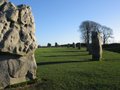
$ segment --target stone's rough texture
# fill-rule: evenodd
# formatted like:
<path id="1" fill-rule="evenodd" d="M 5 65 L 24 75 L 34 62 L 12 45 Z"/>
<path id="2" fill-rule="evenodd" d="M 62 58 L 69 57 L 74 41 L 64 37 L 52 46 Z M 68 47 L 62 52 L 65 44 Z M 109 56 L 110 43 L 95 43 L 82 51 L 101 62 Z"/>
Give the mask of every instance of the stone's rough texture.
<path id="1" fill-rule="evenodd" d="M 16 6 L 10 2 L 9 2 L 6 0 L 1 0 L 0 3 L 0 41 L 0 79 L 0 88 L 17 83 L 23 82 L 27 80 L 35 79 L 36 77 L 36 69 L 37 67 L 36 62 L 34 56 L 34 52 L 37 47 L 36 41 L 35 38 L 35 30 L 34 19 L 32 15 L 30 7 L 25 5 Z"/>
<path id="2" fill-rule="evenodd" d="M 92 44 L 89 44 L 88 47 L 88 51 L 90 56 L 92 53 Z"/>
<path id="3" fill-rule="evenodd" d="M 30 79 L 35 79 L 36 77 L 35 78 L 36 68 L 37 68 L 36 65 L 34 57 L 34 55 L 24 56 L 20 57 L 22 56 L 20 56 L 9 54 L 2 53 L 4 54 L 0 55 L 0 74 L 1 72 L 0 77 L 0 83 L 1 87 L 6 87 L 6 86 L 18 83 L 23 82 Z"/>
<path id="4" fill-rule="evenodd" d="M 9 1 L 7 0 L 0 0 L 0 6 Z"/>
<path id="5" fill-rule="evenodd" d="M 18 18 L 19 11 L 17 10 L 12 10 L 14 11 L 9 12 L 8 16 L 7 14 L 8 19 L 14 22 L 17 22 Z"/>
<path id="6" fill-rule="evenodd" d="M 101 60 L 102 56 L 102 46 L 101 41 L 102 43 L 100 35 L 98 32 L 92 32 L 92 59 L 95 60 Z"/>
<path id="7" fill-rule="evenodd" d="M 0 38 L 0 43 L 2 47 L 0 47 L 0 51 L 5 52 L 12 53 L 20 55 L 25 55 L 29 53 L 33 53 L 36 48 L 36 45 L 34 33 L 35 29 L 33 17 L 31 13 L 31 11 L 29 7 L 24 5 L 20 7 L 18 7 L 18 8 L 14 6 L 14 5 L 10 3 L 5 3 L 7 4 L 3 7 L 4 11 L 1 15 L 0 13 L 1 18 L 0 16 L 0 29 L 1 33 Z M 5 7 L 7 8 L 4 8 Z"/>

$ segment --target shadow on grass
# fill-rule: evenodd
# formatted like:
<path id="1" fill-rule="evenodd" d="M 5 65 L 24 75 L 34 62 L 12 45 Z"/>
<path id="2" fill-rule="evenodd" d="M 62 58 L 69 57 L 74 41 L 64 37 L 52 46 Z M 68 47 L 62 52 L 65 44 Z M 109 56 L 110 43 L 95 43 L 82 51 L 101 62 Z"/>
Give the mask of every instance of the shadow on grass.
<path id="1" fill-rule="evenodd" d="M 81 61 L 76 60 L 75 62 L 75 60 L 67 61 L 59 61 L 47 62 L 41 62 L 37 63 L 38 66 L 47 65 L 60 64 L 72 63 L 76 63 L 87 62 L 93 62 L 97 61 L 100 62 L 98 60 L 86 59 L 88 60 L 85 59 L 83 60 L 79 60 Z M 107 61 L 120 61 L 120 59 L 103 59 L 101 60 L 106 62 Z"/>
<path id="2" fill-rule="evenodd" d="M 106 48 L 107 49 L 103 49 L 111 52 L 113 52 L 120 53 L 120 49 L 116 49 Z"/>
<path id="3" fill-rule="evenodd" d="M 47 62 L 43 62 L 37 63 L 38 67 L 40 65 L 48 65 L 59 64 L 72 63 L 87 62 L 92 62 L 94 60 L 89 59 L 87 60 L 75 61 L 59 61 Z"/>
<path id="4" fill-rule="evenodd" d="M 30 83 L 32 82 L 29 83 L 27 82 L 19 84 L 9 86 L 4 89 L 7 90 L 54 90 L 53 86 L 53 82 L 51 80 L 42 78 L 41 80 L 35 80 L 37 81 Z M 1 90 L 1 89 L 0 88 L 0 90 Z"/>
<path id="5" fill-rule="evenodd" d="M 79 54 L 77 55 L 55 55 L 43 56 L 46 57 L 70 57 L 73 56 L 71 57 L 76 56 L 86 56 L 90 54 Z"/>
<path id="6" fill-rule="evenodd" d="M 53 53 L 57 53 L 59 52 L 62 53 L 60 52 L 65 53 L 83 53 L 87 51 L 83 50 L 65 50 L 61 51 L 57 50 L 59 51 L 53 51 Z"/>
<path id="7" fill-rule="evenodd" d="M 69 51 L 65 50 L 67 51 L 57 51 L 60 52 L 86 52 L 85 50 L 83 51 L 78 50 L 80 51 L 77 50 L 67 50 Z"/>
<path id="8" fill-rule="evenodd" d="M 114 61 L 112 62 L 116 61 L 120 61 L 120 58 L 116 59 L 107 59 L 109 58 L 105 59 L 105 58 L 101 60 L 106 61 Z"/>

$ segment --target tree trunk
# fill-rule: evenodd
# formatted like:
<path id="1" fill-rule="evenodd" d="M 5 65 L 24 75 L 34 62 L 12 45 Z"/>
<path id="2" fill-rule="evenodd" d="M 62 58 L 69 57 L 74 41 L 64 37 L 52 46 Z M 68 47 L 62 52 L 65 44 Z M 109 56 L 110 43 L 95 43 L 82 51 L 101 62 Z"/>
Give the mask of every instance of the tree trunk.
<path id="1" fill-rule="evenodd" d="M 89 41 L 90 37 L 89 34 L 89 30 L 87 30 L 87 51 L 89 51 Z"/>

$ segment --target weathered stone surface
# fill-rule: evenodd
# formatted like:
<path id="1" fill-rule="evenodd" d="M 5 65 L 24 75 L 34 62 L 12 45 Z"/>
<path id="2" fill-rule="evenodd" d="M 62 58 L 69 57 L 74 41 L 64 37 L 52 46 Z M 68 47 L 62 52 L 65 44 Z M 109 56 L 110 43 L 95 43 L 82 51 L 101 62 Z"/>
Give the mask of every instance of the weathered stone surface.
<path id="1" fill-rule="evenodd" d="M 0 51 L 5 52 L 12 53 L 20 55 L 26 55 L 26 54 L 34 52 L 34 51 L 36 48 L 35 36 L 34 35 L 35 29 L 33 17 L 31 13 L 30 8 L 27 6 L 23 6 L 23 9 L 22 7 L 18 9 L 18 10 L 14 8 L 12 12 L 11 9 L 9 14 L 8 10 L 2 13 L 0 19 L 0 29 L 1 33 L 0 38 L 1 36 L 0 40 L 0 43 L 2 47 L 0 47 Z M 18 14 L 19 12 L 19 16 L 18 18 Z"/>
<path id="2" fill-rule="evenodd" d="M 92 53 L 92 44 L 89 44 L 88 47 L 88 51 L 90 56 Z"/>
<path id="3" fill-rule="evenodd" d="M 101 60 L 102 56 L 102 46 L 101 41 L 102 43 L 100 35 L 98 32 L 92 32 L 92 59 L 95 60 Z"/>
<path id="4" fill-rule="evenodd" d="M 12 10 L 14 11 L 9 12 L 8 16 L 7 14 L 8 19 L 14 22 L 17 22 L 18 18 L 19 11 L 17 10 Z"/>
<path id="5" fill-rule="evenodd" d="M 12 3 L 7 1 L 8 0 L 1 0 L 0 3 L 0 10 L 1 8 L 0 15 L 0 74 L 0 88 L 17 83 L 23 82 L 27 80 L 35 79 L 36 77 L 36 69 L 37 67 L 34 55 L 34 52 L 37 47 L 37 46 L 35 38 L 35 28 L 33 15 L 32 15 L 30 7 L 25 5 L 16 6 Z"/>
<path id="6" fill-rule="evenodd" d="M 0 71 L 1 75 L 0 73 L 0 85 L 3 87 L 7 87 L 5 86 L 11 85 L 17 83 L 23 82 L 30 79 L 35 79 L 36 77 L 35 75 L 36 71 L 36 67 L 37 69 L 34 57 L 34 55 L 24 56 L 21 57 L 21 56 L 3 53 L 3 54 L 0 55 L 0 69 L 1 67 Z"/>
<path id="7" fill-rule="evenodd" d="M 7 0 L 0 0 L 0 6 L 9 1 Z"/>

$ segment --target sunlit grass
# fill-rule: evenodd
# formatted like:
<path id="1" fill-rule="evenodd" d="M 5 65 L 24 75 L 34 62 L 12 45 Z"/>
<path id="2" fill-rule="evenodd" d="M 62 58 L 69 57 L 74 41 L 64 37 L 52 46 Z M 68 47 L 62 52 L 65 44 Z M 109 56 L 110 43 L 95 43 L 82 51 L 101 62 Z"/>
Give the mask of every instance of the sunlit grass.
<path id="1" fill-rule="evenodd" d="M 111 52 L 107 51 L 104 51 L 103 56 L 103 61 L 99 62 L 100 61 L 91 61 L 91 56 L 86 52 L 84 48 L 80 50 L 71 48 L 41 48 L 36 51 L 36 58 L 38 65 L 38 71 L 37 76 L 42 79 L 48 81 L 47 85 L 48 83 L 49 88 L 45 87 L 45 90 L 113 90 L 120 89 L 120 54 L 118 53 Z"/>
<path id="2" fill-rule="evenodd" d="M 92 61 L 91 59 L 91 55 L 88 54 L 88 52 L 86 52 L 85 48 L 80 49 L 82 50 L 71 48 L 41 48 L 36 50 L 35 55 L 38 66 L 37 73 L 37 77 L 38 81 L 33 85 L 18 90 L 120 90 L 120 54 L 118 53 L 111 52 L 107 51 L 104 51 L 103 56 L 103 60 L 101 61 Z"/>

